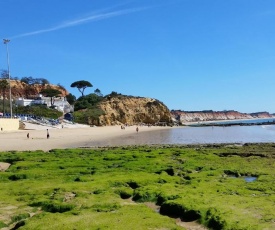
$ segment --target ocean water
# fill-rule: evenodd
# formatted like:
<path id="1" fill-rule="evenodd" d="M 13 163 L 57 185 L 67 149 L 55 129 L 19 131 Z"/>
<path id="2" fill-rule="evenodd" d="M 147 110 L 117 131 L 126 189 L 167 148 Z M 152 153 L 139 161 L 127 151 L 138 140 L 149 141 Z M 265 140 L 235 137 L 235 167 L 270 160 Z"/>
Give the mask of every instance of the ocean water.
<path id="1" fill-rule="evenodd" d="M 106 141 L 98 142 L 91 143 L 92 146 L 109 146 L 132 145 L 157 144 L 199 144 L 222 143 L 238 143 L 242 144 L 246 143 L 267 142 L 275 142 L 275 125 L 258 125 L 254 126 L 240 126 L 218 127 L 173 127 L 163 130 L 135 133 L 121 137 L 117 138 L 113 138 Z M 148 127 L 143 127 L 140 129 L 145 129 Z"/>
<path id="2" fill-rule="evenodd" d="M 274 122 L 275 119 L 273 118 L 264 118 L 262 119 L 246 119 L 240 120 L 220 121 L 207 122 L 207 124 L 220 124 L 218 125 L 227 124 L 237 124 L 235 123 L 239 124 L 241 123 L 244 124 L 258 124 L 270 122 Z M 204 122 L 200 122 L 200 124 L 204 124 Z"/>

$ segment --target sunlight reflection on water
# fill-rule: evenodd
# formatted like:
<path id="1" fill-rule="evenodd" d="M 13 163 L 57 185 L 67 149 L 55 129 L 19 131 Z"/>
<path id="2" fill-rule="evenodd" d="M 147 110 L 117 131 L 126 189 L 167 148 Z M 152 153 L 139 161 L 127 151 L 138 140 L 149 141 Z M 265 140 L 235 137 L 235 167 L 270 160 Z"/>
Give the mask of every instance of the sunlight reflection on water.
<path id="1" fill-rule="evenodd" d="M 179 127 L 166 129 L 162 130 L 136 133 L 117 138 L 110 139 L 106 141 L 102 142 L 92 143 L 93 145 L 102 146 L 132 145 L 155 144 L 197 144 L 220 143 L 240 143 L 271 142 L 275 142 L 275 125 L 268 125 L 264 126 L 241 126 L 219 127 Z"/>

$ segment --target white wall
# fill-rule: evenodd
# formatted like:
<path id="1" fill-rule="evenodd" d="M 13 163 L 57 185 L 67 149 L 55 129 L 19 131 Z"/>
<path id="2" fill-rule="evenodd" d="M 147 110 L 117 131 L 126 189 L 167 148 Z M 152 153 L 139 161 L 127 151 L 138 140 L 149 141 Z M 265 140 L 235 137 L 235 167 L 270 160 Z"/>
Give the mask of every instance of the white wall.
<path id="1" fill-rule="evenodd" d="M 12 118 L 14 119 L 6 118 L 0 118 L 0 132 L 7 131 L 12 131 L 19 130 L 19 119 Z"/>

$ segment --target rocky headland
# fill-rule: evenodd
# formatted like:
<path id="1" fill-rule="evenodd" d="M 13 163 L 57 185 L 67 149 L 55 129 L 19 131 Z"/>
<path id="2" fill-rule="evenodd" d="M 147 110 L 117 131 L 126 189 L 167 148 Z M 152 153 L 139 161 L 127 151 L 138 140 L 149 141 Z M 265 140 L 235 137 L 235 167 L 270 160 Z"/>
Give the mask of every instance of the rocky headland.
<path id="1" fill-rule="evenodd" d="M 172 117 L 170 111 L 166 105 L 159 101 L 155 99 L 142 97 L 138 97 L 119 95 L 119 96 L 107 98 L 107 99 L 99 103 L 99 108 L 104 111 L 104 115 L 100 115 L 99 121 L 100 125 L 110 125 L 127 124 L 131 125 L 143 123 L 148 124 L 172 124 Z"/>

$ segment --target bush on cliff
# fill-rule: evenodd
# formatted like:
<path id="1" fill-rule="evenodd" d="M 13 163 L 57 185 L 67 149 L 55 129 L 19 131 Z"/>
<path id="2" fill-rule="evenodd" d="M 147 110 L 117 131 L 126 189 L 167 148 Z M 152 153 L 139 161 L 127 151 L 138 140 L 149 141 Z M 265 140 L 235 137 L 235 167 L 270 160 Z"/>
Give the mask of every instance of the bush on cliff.
<path id="1" fill-rule="evenodd" d="M 76 111 L 85 109 L 89 108 L 93 108 L 96 105 L 101 101 L 102 101 L 103 97 L 96 95 L 98 94 L 93 93 L 86 96 L 83 96 L 77 99 L 76 103 L 75 101 L 74 110 Z"/>
<path id="2" fill-rule="evenodd" d="M 94 107 L 93 108 L 89 108 L 84 110 L 81 110 L 74 112 L 74 121 L 78 123 L 93 125 L 92 124 L 98 125 L 99 123 L 99 117 L 102 115 L 104 115 L 104 110 L 103 112 L 100 108 Z"/>
<path id="3" fill-rule="evenodd" d="M 46 106 L 40 105 L 35 105 L 31 106 L 18 106 L 15 110 L 14 108 L 14 113 L 17 114 L 28 114 L 41 117 L 51 118 L 56 119 L 62 116 L 63 113 L 57 110 L 48 108 Z"/>
<path id="4" fill-rule="evenodd" d="M 82 96 L 75 101 L 74 108 L 75 112 L 74 113 L 74 121 L 78 123 L 87 124 L 94 124 L 98 125 L 98 121 L 100 116 L 104 114 L 104 111 L 97 107 L 98 103 L 102 101 L 103 97 L 98 95 L 98 94 L 93 93 L 86 96 Z"/>

